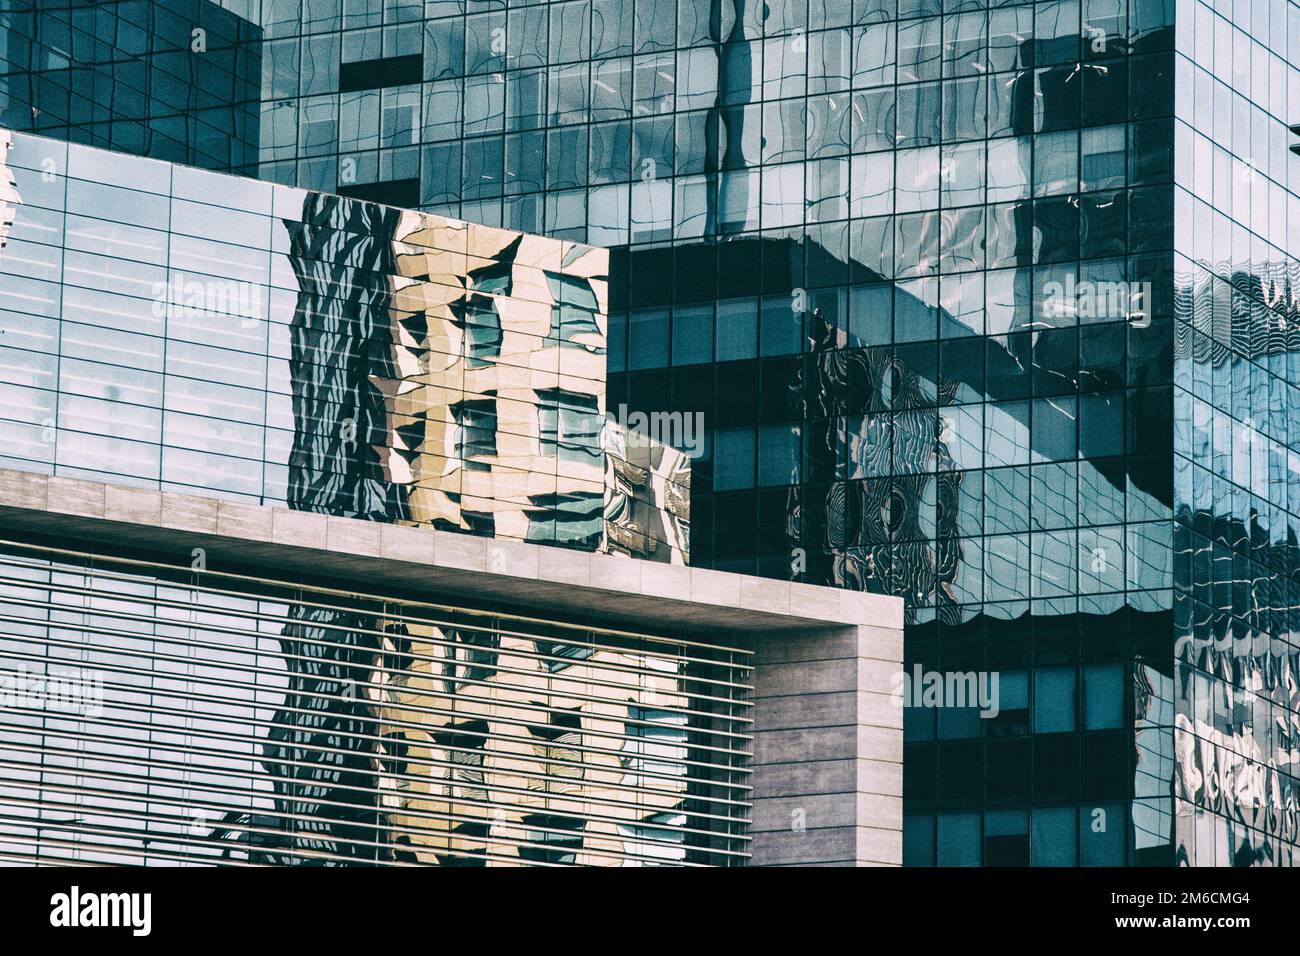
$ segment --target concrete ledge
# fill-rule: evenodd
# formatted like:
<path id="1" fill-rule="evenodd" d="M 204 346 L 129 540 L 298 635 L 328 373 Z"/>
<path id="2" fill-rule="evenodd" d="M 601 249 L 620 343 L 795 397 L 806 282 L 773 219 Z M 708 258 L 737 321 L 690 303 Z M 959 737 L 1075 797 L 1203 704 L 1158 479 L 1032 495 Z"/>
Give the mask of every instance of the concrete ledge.
<path id="1" fill-rule="evenodd" d="M 705 569 L 655 563 L 618 556 L 288 510 L 219 499 L 0 469 L 0 532 L 25 532 L 62 538 L 73 551 L 109 541 L 187 558 L 194 548 L 205 548 L 209 569 L 266 566 L 280 572 L 353 582 L 369 580 L 423 592 L 444 592 L 574 614 L 598 614 L 605 620 L 731 633 L 804 634 L 803 651 L 792 652 L 795 659 L 811 653 L 823 636 L 809 631 L 865 626 L 882 660 L 901 659 L 891 635 L 903 625 L 901 599 L 763 579 Z M 855 690 L 853 670 L 830 662 L 818 677 L 830 690 Z M 845 658 L 862 657 L 862 643 L 845 634 L 836 639 Z M 804 685 L 790 690 L 804 694 L 813 688 Z"/>

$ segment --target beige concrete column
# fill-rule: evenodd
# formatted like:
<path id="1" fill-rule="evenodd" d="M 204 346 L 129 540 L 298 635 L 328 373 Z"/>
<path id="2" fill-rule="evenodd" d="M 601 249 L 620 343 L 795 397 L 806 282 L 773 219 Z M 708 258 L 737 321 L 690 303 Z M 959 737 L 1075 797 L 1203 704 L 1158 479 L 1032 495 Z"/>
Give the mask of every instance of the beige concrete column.
<path id="1" fill-rule="evenodd" d="M 755 681 L 754 804 L 751 833 L 754 865 L 902 865 L 902 709 L 889 698 L 894 677 L 902 665 L 902 621 L 885 620 L 881 626 L 844 627 L 791 636 L 760 637 L 756 645 Z"/>

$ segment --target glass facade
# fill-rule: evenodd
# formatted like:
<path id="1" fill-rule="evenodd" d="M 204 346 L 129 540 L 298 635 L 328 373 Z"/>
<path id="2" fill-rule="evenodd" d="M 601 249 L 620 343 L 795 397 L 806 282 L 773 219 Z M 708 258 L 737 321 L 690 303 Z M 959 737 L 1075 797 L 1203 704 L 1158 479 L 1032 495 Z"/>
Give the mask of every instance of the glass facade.
<path id="1" fill-rule="evenodd" d="M 967 712 L 910 711 L 905 756 L 906 860 L 913 863 L 1111 864 L 1168 861 L 1169 800 L 1138 806 L 1127 688 L 1135 659 L 1170 657 L 1171 281 L 1172 11 L 1150 4 L 1104 9 L 1049 2 L 1032 6 L 873 9 L 855 26 L 847 94 L 848 141 L 827 146 L 806 132 L 791 137 L 803 166 L 768 157 L 771 102 L 784 88 L 763 85 L 763 134 L 745 154 L 745 114 L 726 136 L 729 151 L 739 137 L 744 173 L 718 172 L 719 234 L 716 242 L 673 251 L 676 302 L 647 300 L 658 250 L 628 252 L 628 404 L 673 404 L 703 392 L 714 431 L 712 487 L 703 467 L 695 472 L 695 558 L 724 568 L 900 594 L 909 604 L 907 663 L 945 672 L 996 671 L 1001 675 L 1001 714 L 991 721 Z M 713 365 L 648 357 L 639 340 L 692 340 L 678 316 L 692 313 L 693 276 L 718 276 L 711 314 Z M 728 224 L 730 182 L 751 182 L 741 227 Z M 1152 837 L 1136 822 L 1144 811 L 1165 821 Z M 790 112 L 815 117 L 812 95 Z"/>
<path id="2" fill-rule="evenodd" d="M 0 708 L 0 860 L 10 863 L 536 866 L 740 865 L 748 858 L 751 655 L 742 648 L 658 634 L 608 630 L 374 594 L 319 589 L 279 580 L 0 543 L 0 668 L 4 706 Z"/>
<path id="3" fill-rule="evenodd" d="M 907 667 L 1000 674 L 1001 713 L 984 721 L 972 710 L 908 710 L 905 752 L 905 857 L 911 864 L 1291 864 L 1296 843 L 1295 552 L 1295 323 L 1300 320 L 1300 165 L 1288 125 L 1300 122 L 1300 7 L 1292 0 L 779 0 L 579 0 L 510 4 L 480 0 L 262 2 L 260 175 L 267 179 L 610 248 L 605 409 L 703 416 L 705 441 L 689 482 L 692 564 L 902 596 L 907 604 Z M 581 426 L 584 409 L 557 402 L 538 435 Z M 466 407 L 466 448 L 487 455 L 484 407 Z"/>
<path id="4" fill-rule="evenodd" d="M 1172 750 L 1161 761 L 1172 766 L 1178 858 L 1206 865 L 1294 865 L 1300 834 L 1297 750 L 1300 746 L 1300 695 L 1297 691 L 1300 565 L 1300 215 L 1300 158 L 1288 149 L 1298 140 L 1289 129 L 1300 117 L 1300 8 L 1293 4 L 1224 5 L 1187 0 L 1177 8 L 1175 196 L 1175 653 L 1173 675 L 1151 676 L 1138 731 L 1173 721 Z"/>
<path id="5" fill-rule="evenodd" d="M 0 287 L 5 293 L 1 426 L 7 467 L 233 498 L 281 507 L 683 562 L 689 554 L 689 458 L 605 420 L 606 251 L 14 133 L 4 207 L 9 229 L 0 258 Z"/>
<path id="6" fill-rule="evenodd" d="M 256 175 L 261 92 L 261 31 L 246 19 L 205 0 L 43 0 L 39 3 L 0 2 L 0 126 L 191 165 Z"/>

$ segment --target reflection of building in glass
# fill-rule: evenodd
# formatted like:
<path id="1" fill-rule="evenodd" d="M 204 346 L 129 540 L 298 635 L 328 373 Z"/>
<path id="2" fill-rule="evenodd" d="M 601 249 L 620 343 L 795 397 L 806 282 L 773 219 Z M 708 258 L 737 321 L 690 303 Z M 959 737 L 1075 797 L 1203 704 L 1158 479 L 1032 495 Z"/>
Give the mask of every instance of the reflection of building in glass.
<path id="1" fill-rule="evenodd" d="M 604 864 L 622 859 L 638 863 L 738 862 L 742 847 L 736 820 L 743 812 L 746 775 L 736 762 L 745 746 L 728 682 L 744 679 L 744 655 L 721 648 L 694 648 L 587 635 L 576 645 L 468 628 L 421 628 L 426 636 L 411 638 L 411 652 L 424 657 L 410 668 L 415 673 L 394 682 L 392 702 L 382 713 L 396 725 L 384 734 L 408 760 L 427 760 L 438 768 L 421 781 L 396 780 L 392 802 L 413 831 L 402 843 L 415 859 L 452 865 L 485 865 L 517 856 L 535 862 Z M 654 707 L 631 702 L 647 694 Z"/>
<path id="2" fill-rule="evenodd" d="M 1139 717 L 1165 735 L 1158 786 L 1173 795 L 1173 844 L 1178 861 L 1201 865 L 1294 866 L 1300 835 L 1300 774 L 1297 770 L 1300 706 L 1297 690 L 1297 548 L 1300 544 L 1300 363 L 1300 202 L 1297 198 L 1297 157 L 1286 152 L 1288 117 L 1278 87 L 1284 76 L 1294 92 L 1300 58 L 1300 6 L 1272 10 L 1272 18 L 1226 17 L 1199 2 L 1179 17 L 1174 178 L 1173 421 L 1173 669 L 1150 682 L 1152 707 Z M 1244 82 L 1244 70 L 1267 62 L 1275 73 L 1272 82 Z M 1229 41 L 1234 51 L 1210 54 Z"/>
<path id="3" fill-rule="evenodd" d="M 42 326 L 25 320 L 10 340 L 28 373 L 13 388 L 11 458 L 80 474 L 111 474 L 309 511 L 682 562 L 688 558 L 689 458 L 655 443 L 629 442 L 605 415 L 605 251 L 345 198 L 264 185 L 16 134 L 9 167 L 17 185 L 10 203 L 17 221 L 4 267 L 31 309 L 46 310 Z M 59 338 L 46 335 L 63 302 L 71 328 L 68 378 L 57 378 Z M 126 383 L 108 357 L 123 335 L 132 342 Z M 51 187 L 43 162 L 70 163 L 67 194 Z M 41 439 L 47 426 L 70 436 L 62 446 Z M 60 297 L 59 279 L 75 291 Z"/>
<path id="4" fill-rule="evenodd" d="M 1175 569 L 1178 591 L 1174 674 L 1156 685 L 1159 721 L 1172 736 L 1164 779 L 1173 777 L 1178 855 L 1182 861 L 1208 856 L 1221 865 L 1285 865 L 1300 839 L 1300 794 L 1295 773 L 1300 701 L 1295 677 L 1300 660 L 1292 640 L 1299 522 L 1300 455 L 1291 436 L 1298 376 L 1295 361 L 1299 313 L 1290 292 L 1300 285 L 1300 264 L 1295 260 L 1242 263 L 1231 259 L 1201 259 L 1190 245 L 1180 273 L 1175 307 L 1177 399 Z M 1189 200 L 1201 215 L 1220 216 L 1193 188 Z"/>

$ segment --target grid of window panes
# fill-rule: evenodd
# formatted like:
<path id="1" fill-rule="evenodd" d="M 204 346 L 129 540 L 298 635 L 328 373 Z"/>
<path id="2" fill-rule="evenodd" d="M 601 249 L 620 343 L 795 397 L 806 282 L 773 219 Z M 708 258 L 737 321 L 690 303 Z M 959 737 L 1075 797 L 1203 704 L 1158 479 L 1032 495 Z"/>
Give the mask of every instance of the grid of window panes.
<path id="1" fill-rule="evenodd" d="M 915 4 L 853 12 L 847 85 L 806 97 L 805 126 L 788 139 L 803 153 L 768 155 L 779 88 L 763 83 L 761 128 L 727 106 L 721 126 L 740 131 L 740 173 L 722 155 L 716 193 L 717 243 L 673 250 L 674 301 L 655 301 L 652 277 L 670 267 L 665 252 L 638 249 L 634 198 L 627 272 L 626 379 L 611 379 L 611 400 L 641 406 L 701 409 L 713 426 L 712 466 L 695 472 L 693 558 L 722 568 L 895 592 L 909 602 L 907 661 L 946 672 L 996 670 L 1004 676 L 999 718 L 909 710 L 905 758 L 906 854 L 909 862 L 1120 863 L 1160 859 L 1130 832 L 1135 769 L 1128 689 L 1138 652 L 1167 646 L 1170 602 L 1170 315 L 1172 6 L 1047 4 L 937 9 Z M 1088 300 L 1085 289 L 1144 286 L 1151 288 L 1141 313 Z M 846 91 L 844 145 L 824 145 L 816 109 Z M 693 278 L 718 275 L 712 302 L 692 302 Z M 790 175 L 786 158 L 802 160 L 803 175 Z"/>
<path id="2" fill-rule="evenodd" d="M 4 465 L 75 478 L 139 484 L 259 503 L 594 549 L 604 536 L 604 254 L 602 250 L 15 133 L 0 174 L 13 183 L 2 205 L 10 224 L 1 252 L 0 432 Z"/>
<path id="3" fill-rule="evenodd" d="M 38 4 L 6 4 L 0 14 L 0 123 L 9 128 L 201 167 L 256 173 L 261 78 L 260 31 L 252 21 L 222 10 L 207 0 L 113 0 L 91 3 L 84 0 L 52 0 Z"/>
<path id="4" fill-rule="evenodd" d="M 1300 789 L 1295 756 L 1300 744 L 1300 698 L 1290 677 L 1300 662 L 1297 610 L 1300 605 L 1300 327 L 1300 158 L 1288 148 L 1300 140 L 1287 129 L 1300 119 L 1300 7 L 1294 3 L 1212 4 L 1191 0 L 1179 5 L 1176 131 L 1176 226 L 1175 497 L 1176 501 L 1175 632 L 1179 641 L 1166 712 L 1177 717 L 1172 776 L 1178 855 L 1202 865 L 1295 865 L 1300 826 L 1295 809 Z"/>

